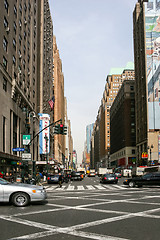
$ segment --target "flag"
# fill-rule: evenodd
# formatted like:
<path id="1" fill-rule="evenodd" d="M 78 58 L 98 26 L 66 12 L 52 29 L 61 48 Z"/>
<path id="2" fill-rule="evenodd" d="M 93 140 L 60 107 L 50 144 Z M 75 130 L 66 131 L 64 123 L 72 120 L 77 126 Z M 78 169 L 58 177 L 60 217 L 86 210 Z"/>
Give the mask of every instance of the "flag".
<path id="1" fill-rule="evenodd" d="M 53 110 L 54 106 L 54 103 L 55 99 L 53 95 L 52 100 L 51 98 L 48 102 L 52 110 Z"/>

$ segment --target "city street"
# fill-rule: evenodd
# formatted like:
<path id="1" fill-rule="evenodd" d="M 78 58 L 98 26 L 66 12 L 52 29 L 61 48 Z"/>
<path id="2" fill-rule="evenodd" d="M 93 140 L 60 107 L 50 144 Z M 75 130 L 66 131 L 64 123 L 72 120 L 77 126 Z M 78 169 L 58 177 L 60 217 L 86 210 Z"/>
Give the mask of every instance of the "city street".
<path id="1" fill-rule="evenodd" d="M 0 239 L 6 240 L 33 239 L 45 239 L 54 240 L 69 239 L 73 240 L 84 239 L 90 239 L 107 240 L 111 239 L 115 240 L 126 239 L 133 239 L 158 240 L 160 233 L 160 187 L 129 188 L 123 185 L 124 178 L 119 179 L 118 184 L 100 184 L 98 177 L 92 178 L 85 177 L 84 181 L 78 182 L 80 181 L 69 182 L 68 184 L 64 183 L 62 188 L 60 188 L 56 185 L 46 185 L 48 196 L 47 202 L 41 203 L 35 203 L 23 208 L 18 208 L 8 204 L 0 204 L 0 215 L 1 235 Z"/>

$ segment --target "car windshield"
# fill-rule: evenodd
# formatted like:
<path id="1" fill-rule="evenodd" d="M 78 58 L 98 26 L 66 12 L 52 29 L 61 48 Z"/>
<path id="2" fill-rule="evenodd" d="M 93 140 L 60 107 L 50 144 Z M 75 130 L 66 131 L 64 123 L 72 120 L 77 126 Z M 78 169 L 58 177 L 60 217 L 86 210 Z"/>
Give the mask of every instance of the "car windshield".
<path id="1" fill-rule="evenodd" d="M 9 182 L 1 178 L 0 179 L 0 184 L 4 185 L 9 184 Z"/>
<path id="2" fill-rule="evenodd" d="M 112 174 L 106 174 L 103 176 L 110 177 L 114 177 L 116 175 Z"/>

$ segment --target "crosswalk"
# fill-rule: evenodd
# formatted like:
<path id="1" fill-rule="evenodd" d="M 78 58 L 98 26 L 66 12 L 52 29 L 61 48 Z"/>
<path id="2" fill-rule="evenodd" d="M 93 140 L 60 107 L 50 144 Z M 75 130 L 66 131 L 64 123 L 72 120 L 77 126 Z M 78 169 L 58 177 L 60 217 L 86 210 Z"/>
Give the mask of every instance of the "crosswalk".
<path id="1" fill-rule="evenodd" d="M 75 191 L 96 190 L 122 190 L 126 189 L 126 187 L 122 185 L 107 185 L 103 186 L 99 184 L 97 185 L 74 185 L 68 184 L 70 185 L 62 185 L 61 189 L 59 186 L 60 185 L 45 186 L 47 192 L 60 191 Z"/>

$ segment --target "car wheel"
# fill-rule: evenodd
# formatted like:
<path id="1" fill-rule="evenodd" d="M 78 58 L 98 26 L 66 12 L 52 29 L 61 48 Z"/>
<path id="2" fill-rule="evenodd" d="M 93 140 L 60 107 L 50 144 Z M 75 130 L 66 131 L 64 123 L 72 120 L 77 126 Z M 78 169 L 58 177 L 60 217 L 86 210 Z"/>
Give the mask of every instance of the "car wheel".
<path id="1" fill-rule="evenodd" d="M 130 183 L 129 181 L 129 187 L 135 187 L 135 182 L 131 181 Z"/>
<path id="2" fill-rule="evenodd" d="M 23 207 L 27 205 L 28 205 L 29 201 L 29 197 L 26 193 L 20 192 L 19 193 L 15 193 L 12 197 L 12 200 L 11 200 L 14 205 L 18 207 Z"/>

